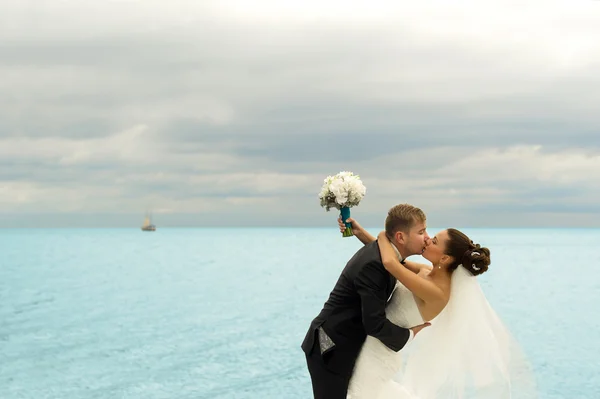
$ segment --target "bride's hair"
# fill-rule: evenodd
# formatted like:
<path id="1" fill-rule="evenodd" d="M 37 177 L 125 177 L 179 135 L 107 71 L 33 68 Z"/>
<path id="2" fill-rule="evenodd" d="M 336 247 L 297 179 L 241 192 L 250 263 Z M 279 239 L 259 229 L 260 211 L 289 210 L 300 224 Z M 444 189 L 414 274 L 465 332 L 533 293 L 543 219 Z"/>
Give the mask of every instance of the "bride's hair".
<path id="1" fill-rule="evenodd" d="M 448 267 L 451 272 L 461 265 L 472 274 L 476 276 L 481 274 L 488 270 L 490 263 L 490 252 L 488 248 L 482 247 L 478 244 L 474 244 L 465 234 L 456 229 L 450 228 L 447 231 L 449 238 L 446 244 L 446 254 L 452 257 L 455 261 Z"/>

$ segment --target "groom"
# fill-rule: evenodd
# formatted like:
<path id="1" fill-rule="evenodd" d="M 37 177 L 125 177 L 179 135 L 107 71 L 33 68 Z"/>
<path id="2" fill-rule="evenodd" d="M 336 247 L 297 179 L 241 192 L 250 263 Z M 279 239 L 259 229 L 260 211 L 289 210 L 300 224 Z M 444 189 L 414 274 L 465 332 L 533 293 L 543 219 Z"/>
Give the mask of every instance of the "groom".
<path id="1" fill-rule="evenodd" d="M 408 329 L 396 325 L 386 318 L 385 308 L 396 284 L 396 279 L 386 271 L 382 263 L 377 240 L 361 248 L 347 263 L 321 312 L 312 322 L 301 347 L 305 353 L 315 399 L 345 399 L 354 364 L 367 335 L 375 337 L 393 351 L 399 351 L 428 323 Z M 407 204 L 399 204 L 390 209 L 385 222 L 385 228 L 391 241 L 398 251 L 401 263 L 408 256 L 421 253 L 427 244 L 429 237 L 426 231 L 426 217 L 422 210 Z"/>

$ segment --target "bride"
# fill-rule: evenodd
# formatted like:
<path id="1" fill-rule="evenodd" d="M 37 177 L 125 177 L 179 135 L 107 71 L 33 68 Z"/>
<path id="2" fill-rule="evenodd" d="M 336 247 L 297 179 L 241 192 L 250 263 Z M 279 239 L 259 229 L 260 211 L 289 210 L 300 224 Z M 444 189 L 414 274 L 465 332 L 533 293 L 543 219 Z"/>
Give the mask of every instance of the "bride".
<path id="1" fill-rule="evenodd" d="M 356 362 L 348 390 L 348 399 L 393 399 L 474 398 L 498 399 L 503 398 L 535 398 L 534 383 L 528 365 L 517 344 L 487 301 L 475 277 L 487 271 L 490 264 L 490 251 L 476 244 L 460 231 L 450 228 L 440 232 L 431 239 L 421 255 L 433 265 L 427 265 L 409 261 L 400 263 L 397 250 L 383 231 L 377 236 L 383 265 L 399 281 L 386 307 L 386 316 L 392 322 L 405 328 L 431 321 L 431 327 L 425 328 L 414 341 L 399 352 L 392 351 L 374 337 L 367 336 Z M 376 240 L 353 219 L 348 219 L 357 238 L 365 244 Z M 341 231 L 346 226 L 338 219 Z"/>

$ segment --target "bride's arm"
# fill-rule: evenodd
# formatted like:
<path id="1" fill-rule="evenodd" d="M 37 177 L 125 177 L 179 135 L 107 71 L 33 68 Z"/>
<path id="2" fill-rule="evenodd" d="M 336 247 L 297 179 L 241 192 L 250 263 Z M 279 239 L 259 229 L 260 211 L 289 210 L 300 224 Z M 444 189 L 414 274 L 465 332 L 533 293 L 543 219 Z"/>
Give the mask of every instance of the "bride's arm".
<path id="1" fill-rule="evenodd" d="M 406 260 L 404 266 L 410 270 L 417 274 L 419 274 L 421 270 L 424 270 L 431 271 L 433 266 L 425 264 Z"/>
<path id="2" fill-rule="evenodd" d="M 391 274 L 415 295 L 426 302 L 432 302 L 444 299 L 444 294 L 442 290 L 430 281 L 419 276 L 400 263 L 390 241 L 387 237 L 384 230 L 378 236 L 379 248 L 383 263 L 386 270 Z"/>
<path id="3" fill-rule="evenodd" d="M 388 261 L 388 264 L 392 264 L 395 259 L 398 264 L 400 263 L 397 260 L 397 256 L 385 234 L 384 235 L 385 239 L 390 245 L 380 245 L 379 248 L 382 259 L 384 266 Z M 410 261 L 405 261 L 403 266 L 407 269 L 411 271 L 416 274 L 420 273 L 421 269 L 431 270 L 431 266 L 428 265 Z"/>
<path id="4" fill-rule="evenodd" d="M 352 224 L 352 229 L 354 236 L 358 239 L 365 245 L 366 245 L 376 240 L 376 238 L 366 231 L 358 222 L 351 218 L 348 218 L 347 221 Z M 341 232 L 343 233 L 346 227 L 342 220 L 340 216 L 338 219 L 338 224 Z"/>

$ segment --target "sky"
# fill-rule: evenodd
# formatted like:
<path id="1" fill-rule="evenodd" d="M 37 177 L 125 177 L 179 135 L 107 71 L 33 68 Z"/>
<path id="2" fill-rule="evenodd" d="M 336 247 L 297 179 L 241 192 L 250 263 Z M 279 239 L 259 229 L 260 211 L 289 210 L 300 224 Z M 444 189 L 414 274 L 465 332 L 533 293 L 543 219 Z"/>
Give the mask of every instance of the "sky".
<path id="1" fill-rule="evenodd" d="M 388 209 L 397 203 L 411 203 L 426 211 L 430 227 L 600 227 L 600 1 L 365 1 L 103 0 L 0 0 L 0 227 L 139 227 L 147 210 L 158 227 L 245 226 L 336 226 L 336 213 L 322 210 L 317 196 L 325 177 L 345 170 L 360 174 L 368 193 L 352 213 L 363 225 L 382 226 Z"/>

